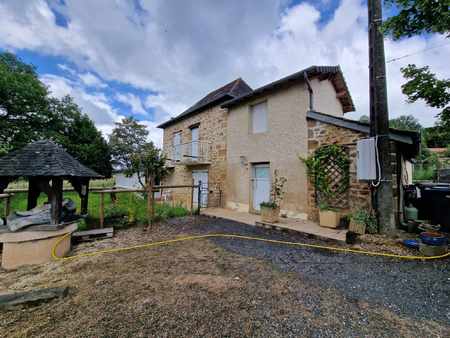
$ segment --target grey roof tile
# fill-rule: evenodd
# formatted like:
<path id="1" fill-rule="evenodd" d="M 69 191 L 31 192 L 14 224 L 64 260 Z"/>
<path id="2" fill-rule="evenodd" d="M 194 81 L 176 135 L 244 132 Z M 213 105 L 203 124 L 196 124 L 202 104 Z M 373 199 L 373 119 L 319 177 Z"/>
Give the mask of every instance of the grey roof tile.
<path id="1" fill-rule="evenodd" d="M 165 128 L 176 122 L 194 114 L 201 111 L 201 110 L 216 104 L 244 95 L 252 91 L 251 87 L 243 80 L 239 78 L 235 80 L 207 94 L 207 95 L 197 102 L 192 106 L 177 116 L 159 125 L 158 128 Z"/>
<path id="2" fill-rule="evenodd" d="M 101 175 L 83 165 L 65 151 L 61 145 L 49 140 L 41 140 L 29 144 L 23 148 L 12 152 L 0 158 L 0 177 L 34 177 L 38 176 L 53 177 L 61 177 L 68 178 L 72 177 L 95 178 L 101 178 Z"/>

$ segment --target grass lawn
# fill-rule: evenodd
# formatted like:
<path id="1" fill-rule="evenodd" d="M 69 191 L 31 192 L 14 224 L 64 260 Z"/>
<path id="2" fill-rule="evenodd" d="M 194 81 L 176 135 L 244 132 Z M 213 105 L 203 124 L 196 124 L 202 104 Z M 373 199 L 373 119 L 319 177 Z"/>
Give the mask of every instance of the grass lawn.
<path id="1" fill-rule="evenodd" d="M 105 194 L 105 225 L 123 226 L 128 223 L 127 219 L 133 219 L 138 223 L 145 223 L 147 220 L 147 202 L 145 198 L 133 193 L 118 193 L 116 205 L 113 205 L 109 194 Z M 184 216 L 188 214 L 188 210 L 181 206 L 174 206 L 164 203 L 157 203 L 155 206 L 155 218 L 158 220 Z M 86 221 L 88 227 L 95 227 L 99 225 L 100 194 L 90 192 L 89 197 L 88 212 L 89 216 Z M 11 210 L 26 210 L 27 202 L 27 193 L 16 193 L 11 200 Z M 80 209 L 80 199 L 77 193 L 73 192 L 64 192 L 64 198 L 71 198 L 76 204 L 78 213 Z M 39 197 L 38 204 L 41 205 L 47 201 L 47 197 L 44 193 Z M 3 207 L 1 213 L 3 216 Z"/>

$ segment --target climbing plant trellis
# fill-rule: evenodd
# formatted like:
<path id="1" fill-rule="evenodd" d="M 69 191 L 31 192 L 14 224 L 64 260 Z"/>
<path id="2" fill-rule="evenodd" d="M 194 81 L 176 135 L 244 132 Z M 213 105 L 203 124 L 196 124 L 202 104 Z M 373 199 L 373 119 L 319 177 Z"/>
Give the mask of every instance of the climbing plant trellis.
<path id="1" fill-rule="evenodd" d="M 308 171 L 308 175 L 315 187 L 316 197 L 317 204 L 325 204 L 331 207 L 344 208 L 348 207 L 348 191 L 350 183 L 350 176 L 349 172 L 350 166 L 350 160 L 346 147 L 335 144 L 320 146 L 311 156 L 303 160 L 307 167 Z"/>

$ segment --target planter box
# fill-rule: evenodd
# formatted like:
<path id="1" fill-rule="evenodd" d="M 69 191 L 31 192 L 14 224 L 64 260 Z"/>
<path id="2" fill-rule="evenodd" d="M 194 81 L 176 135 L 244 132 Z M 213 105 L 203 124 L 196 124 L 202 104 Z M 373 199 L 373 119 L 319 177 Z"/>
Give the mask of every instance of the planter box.
<path id="1" fill-rule="evenodd" d="M 366 225 L 364 224 L 359 224 L 351 220 L 349 226 L 349 231 L 362 235 L 365 234 L 366 230 Z"/>
<path id="2" fill-rule="evenodd" d="M 263 222 L 272 223 L 276 223 L 280 220 L 279 219 L 280 208 L 270 208 L 261 206 L 260 212 L 261 216 L 261 221 Z"/>
<path id="3" fill-rule="evenodd" d="M 337 228 L 340 222 L 340 213 L 335 211 L 325 210 L 327 211 L 319 211 L 319 222 L 320 226 L 332 228 Z"/>

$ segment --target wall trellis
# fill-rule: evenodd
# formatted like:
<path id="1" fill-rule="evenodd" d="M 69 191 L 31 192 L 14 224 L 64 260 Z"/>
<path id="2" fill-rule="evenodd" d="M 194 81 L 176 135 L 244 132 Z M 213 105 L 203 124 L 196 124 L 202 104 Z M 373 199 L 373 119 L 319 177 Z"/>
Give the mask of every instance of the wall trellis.
<path id="1" fill-rule="evenodd" d="M 343 146 L 335 144 L 320 146 L 313 154 L 304 161 L 308 169 L 308 175 L 315 186 L 316 198 L 316 203 L 321 204 L 325 204 L 330 207 L 341 208 L 347 208 L 349 204 L 348 192 L 350 184 L 350 176 L 349 172 L 350 166 L 350 159 L 348 153 L 348 149 Z"/>

